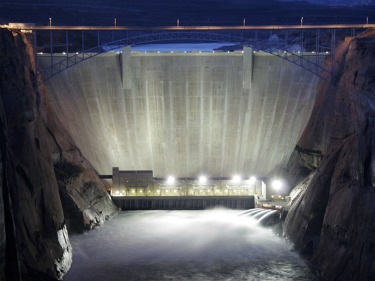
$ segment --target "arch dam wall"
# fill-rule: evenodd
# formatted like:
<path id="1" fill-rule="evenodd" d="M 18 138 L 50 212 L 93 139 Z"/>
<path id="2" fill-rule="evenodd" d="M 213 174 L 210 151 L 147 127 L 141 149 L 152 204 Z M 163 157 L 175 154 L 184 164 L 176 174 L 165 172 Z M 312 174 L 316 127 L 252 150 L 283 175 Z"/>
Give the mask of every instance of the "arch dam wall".
<path id="1" fill-rule="evenodd" d="M 275 56 L 264 53 L 253 53 L 250 48 L 245 48 L 244 52 L 220 53 L 133 53 L 128 46 L 121 54 L 109 53 L 90 59 L 62 72 L 45 83 L 52 105 L 83 153 L 100 174 L 111 174 L 113 165 L 123 170 L 153 170 L 156 177 L 172 175 L 179 177 L 195 177 L 202 173 L 211 176 L 232 176 L 235 172 L 244 175 L 269 175 L 285 165 L 309 119 L 319 78 L 302 68 Z M 39 64 L 48 65 L 49 57 L 39 57 Z"/>

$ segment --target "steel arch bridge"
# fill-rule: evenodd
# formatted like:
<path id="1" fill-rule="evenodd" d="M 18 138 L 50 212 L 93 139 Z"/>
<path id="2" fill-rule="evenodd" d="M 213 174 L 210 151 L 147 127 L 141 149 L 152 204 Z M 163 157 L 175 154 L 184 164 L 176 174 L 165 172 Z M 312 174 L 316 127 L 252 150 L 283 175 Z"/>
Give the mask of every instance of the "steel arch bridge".
<path id="1" fill-rule="evenodd" d="M 110 51 L 116 50 L 122 47 L 140 44 L 170 42 L 216 42 L 237 43 L 251 48 L 255 51 L 262 51 L 283 59 L 289 62 L 299 66 L 324 80 L 329 80 L 333 73 L 333 69 L 324 69 L 322 57 L 330 53 L 331 59 L 334 55 L 334 42 L 329 48 L 320 46 L 318 37 L 313 51 L 307 52 L 302 49 L 297 51 L 288 49 L 284 40 L 279 40 L 276 34 L 265 39 L 251 38 L 216 32 L 200 31 L 169 31 L 167 32 L 156 32 L 129 37 L 101 44 L 81 52 L 69 53 L 68 34 L 66 37 L 66 52 L 63 52 L 64 57 L 57 62 L 54 61 L 53 47 L 51 43 L 50 54 L 50 66 L 46 68 L 38 70 L 42 75 L 38 83 L 42 84 L 65 70 L 91 58 Z"/>

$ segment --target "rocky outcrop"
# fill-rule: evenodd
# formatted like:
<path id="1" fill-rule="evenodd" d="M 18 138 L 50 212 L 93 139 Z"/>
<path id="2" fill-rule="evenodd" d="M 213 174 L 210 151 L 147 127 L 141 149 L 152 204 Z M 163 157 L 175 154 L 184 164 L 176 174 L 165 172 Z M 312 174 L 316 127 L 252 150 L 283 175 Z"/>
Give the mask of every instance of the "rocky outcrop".
<path id="1" fill-rule="evenodd" d="M 4 173 L 3 168 L 4 168 L 3 161 L 3 152 L 1 148 L 0 150 L 0 280 L 3 280 L 5 263 L 6 240 L 5 229 L 4 204 L 3 197 L 3 191 L 2 193 L 3 187 L 3 177 Z M 2 143 L 4 139 L 3 134 L 2 132 L 1 136 L 0 143 Z M 1 127 L 0 130 L 2 129 Z"/>
<path id="2" fill-rule="evenodd" d="M 36 272 L 57 279 L 62 277 L 70 267 L 72 254 L 65 223 L 49 149 L 45 139 L 46 129 L 39 113 L 40 107 L 38 106 L 39 94 L 35 87 L 35 80 L 32 69 L 33 65 L 29 59 L 24 36 L 18 35 L 14 36 L 8 31 L 0 30 L 1 53 L 0 62 L 1 115 L 2 133 L 2 164 L 3 168 L 2 187 L 2 192 L 4 196 L 6 237 L 6 269 L 5 280 L 18 280 L 20 275 L 30 275 Z"/>
<path id="3" fill-rule="evenodd" d="M 95 226 L 99 225 L 116 213 L 117 209 L 113 203 L 103 183 L 98 174 L 92 166 L 83 155 L 73 140 L 65 129 L 63 123 L 59 120 L 51 109 L 49 97 L 44 88 L 41 88 L 44 97 L 41 101 L 43 109 L 42 113 L 48 133 L 46 139 L 51 150 L 51 157 L 54 165 L 54 169 L 58 184 L 66 221 L 69 229 L 76 232 L 80 232 L 86 229 L 90 229 Z"/>
<path id="4" fill-rule="evenodd" d="M 316 269 L 325 280 L 374 280 L 375 272 L 375 130 L 375 31 L 370 31 L 352 39 L 348 39 L 340 45 L 336 53 L 335 64 L 335 74 L 331 84 L 323 82 L 320 84 L 316 103 L 309 123 L 298 145 L 298 149 L 292 157 L 289 174 L 296 178 L 311 174 L 294 190 L 291 207 L 285 223 L 287 236 Z M 320 160 L 310 156 L 310 152 L 320 155 Z"/>
<path id="5" fill-rule="evenodd" d="M 0 197 L 0 280 L 50 280 L 61 279 L 70 267 L 72 260 L 72 251 L 69 241 L 66 222 L 80 229 L 89 228 L 100 223 L 114 213 L 116 209 L 97 174 L 65 132 L 61 122 L 55 118 L 47 105 L 47 96 L 42 87 L 37 87 L 37 78 L 34 72 L 33 52 L 25 34 L 13 33 L 0 28 L 0 113 L 1 166 Z M 79 218 L 77 222 L 71 223 L 75 218 Z M 68 210 L 75 210 L 71 214 Z"/>
<path id="6" fill-rule="evenodd" d="M 54 164 L 54 169 L 58 184 L 66 221 L 69 229 L 76 232 L 80 232 L 85 229 L 89 229 L 101 224 L 112 216 L 117 210 L 110 197 L 102 181 L 92 166 L 81 153 L 67 133 L 64 129 L 62 124 L 54 116 L 52 112 L 48 112 L 45 117 L 47 127 L 49 134 L 48 138 L 49 145 L 52 149 L 52 157 Z"/>

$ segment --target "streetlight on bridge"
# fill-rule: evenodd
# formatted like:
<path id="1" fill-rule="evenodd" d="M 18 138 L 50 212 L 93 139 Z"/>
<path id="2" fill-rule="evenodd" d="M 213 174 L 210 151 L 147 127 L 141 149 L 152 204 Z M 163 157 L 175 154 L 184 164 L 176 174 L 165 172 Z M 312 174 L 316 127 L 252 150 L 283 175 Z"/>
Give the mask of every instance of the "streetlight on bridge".
<path id="1" fill-rule="evenodd" d="M 52 18 L 50 16 L 49 21 L 49 26 L 52 26 Z"/>
<path id="2" fill-rule="evenodd" d="M 301 17 L 301 27 L 303 25 L 303 21 L 304 17 Z"/>

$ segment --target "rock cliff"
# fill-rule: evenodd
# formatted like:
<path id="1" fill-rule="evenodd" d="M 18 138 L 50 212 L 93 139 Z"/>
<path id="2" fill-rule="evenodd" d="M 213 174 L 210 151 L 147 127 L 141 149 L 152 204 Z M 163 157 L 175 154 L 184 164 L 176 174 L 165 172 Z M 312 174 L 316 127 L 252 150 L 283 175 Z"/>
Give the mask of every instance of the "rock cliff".
<path id="1" fill-rule="evenodd" d="M 2 55 L 0 61 L 1 112 L 2 139 L 1 144 L 3 173 L 2 182 L 2 189 L 5 214 L 6 249 L 5 260 L 6 265 L 5 280 L 19 280 L 20 274 L 32 275 L 36 272 L 59 279 L 70 267 L 72 255 L 61 204 L 49 150 L 44 136 L 46 131 L 39 113 L 40 108 L 38 105 L 39 93 L 34 90 L 36 80 L 33 76 L 32 63 L 28 57 L 28 51 L 23 36 L 14 36 L 9 32 L 1 30 L 0 37 L 0 51 Z"/>
<path id="2" fill-rule="evenodd" d="M 77 229 L 90 228 L 115 213 L 116 209 L 97 174 L 65 132 L 61 122 L 57 120 L 47 106 L 47 97 L 43 89 L 37 86 L 37 78 L 33 70 L 34 66 L 32 50 L 25 34 L 12 33 L 6 30 L 0 29 L 0 114 L 1 175 L 0 188 L 0 280 L 41 280 L 60 279 L 70 267 L 72 260 L 72 250 L 70 245 L 66 223 L 67 222 Z"/>
<path id="3" fill-rule="evenodd" d="M 375 31 L 369 31 L 354 38 L 349 38 L 337 48 L 334 64 L 335 71 L 331 83 L 321 82 L 318 91 L 315 105 L 309 122 L 290 161 L 289 177 L 296 179 L 305 178 L 291 193 L 292 203 L 285 223 L 287 236 L 316 269 L 325 280 L 374 280 L 375 272 L 375 106 Z"/>
<path id="4" fill-rule="evenodd" d="M 51 112 L 45 118 L 49 134 L 49 138 L 47 138 L 52 149 L 52 157 L 54 164 L 54 169 L 59 189 L 65 216 L 69 230 L 80 232 L 85 229 L 91 229 L 95 226 L 102 224 L 105 220 L 109 219 L 117 210 L 113 203 L 103 183 L 92 166 L 81 153 L 67 133 L 58 119 L 55 118 Z"/>

